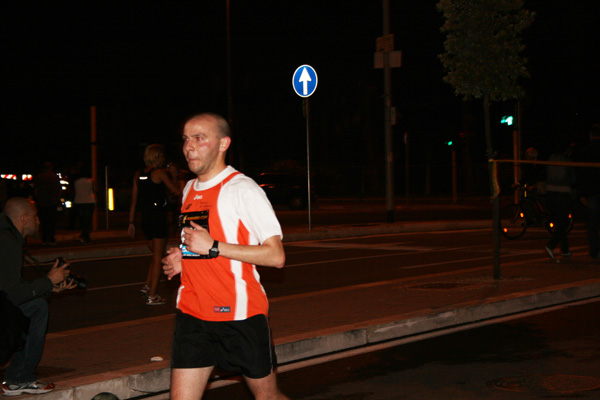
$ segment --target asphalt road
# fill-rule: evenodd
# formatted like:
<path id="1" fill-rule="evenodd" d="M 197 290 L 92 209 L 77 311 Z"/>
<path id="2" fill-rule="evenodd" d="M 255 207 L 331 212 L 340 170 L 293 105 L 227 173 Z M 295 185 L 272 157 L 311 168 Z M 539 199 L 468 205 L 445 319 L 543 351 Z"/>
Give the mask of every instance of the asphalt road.
<path id="1" fill-rule="evenodd" d="M 285 243 L 288 260 L 286 268 L 279 270 L 260 268 L 263 283 L 271 301 L 281 301 L 286 295 L 310 299 L 313 293 L 335 289 L 346 290 L 360 285 L 432 274 L 442 274 L 449 271 L 487 268 L 491 265 L 492 233 L 488 228 L 467 231 L 410 233 Z M 174 313 L 173 305 L 177 282 L 163 282 L 159 292 L 170 300 L 169 305 L 153 307 L 145 306 L 139 289 L 146 274 L 149 256 L 73 262 L 72 271 L 88 278 L 89 290 L 65 293 L 50 300 L 50 333 Z M 402 364 L 405 355 L 392 356 L 396 350 L 391 348 L 384 351 L 372 361 L 358 361 L 359 367 L 353 372 L 353 366 L 345 367 L 343 360 L 334 362 L 342 372 L 346 368 L 349 376 L 340 373 L 341 383 L 329 385 L 326 372 L 317 372 L 315 376 L 290 378 L 293 383 L 300 378 L 312 383 L 299 389 L 292 387 L 288 393 L 299 393 L 292 398 L 369 398 L 370 391 L 361 391 L 352 381 L 368 383 L 370 369 L 375 371 L 375 386 L 387 387 L 385 382 L 378 382 L 390 365 L 391 383 L 390 396 L 404 392 L 393 383 L 402 382 L 395 373 L 413 372 L 412 364 Z M 544 256 L 543 246 L 549 234 L 540 229 L 528 231 L 525 237 L 516 241 L 502 240 L 502 262 L 537 260 Z M 587 253 L 586 233 L 580 225 L 570 234 L 575 261 Z M 445 376 L 445 371 L 426 372 L 424 379 L 431 380 L 435 373 Z M 433 398 L 429 394 L 424 397 L 419 395 L 422 388 L 417 386 L 413 391 L 416 398 Z M 282 367 L 282 385 L 291 366 Z M 449 356 L 461 354 L 461 345 L 451 345 L 456 351 Z M 399 361 L 405 368 L 399 370 L 393 367 Z M 298 369 L 310 373 L 312 367 Z M 36 271 L 30 267 L 28 274 L 35 275 Z M 414 363 L 420 355 L 416 354 L 410 362 Z M 222 398 L 244 398 L 226 395 Z M 477 343 L 472 339 L 463 343 Z M 439 348 L 432 356 L 443 351 Z M 329 363 L 326 359 L 317 363 Z M 498 375 L 505 378 L 513 375 Z M 331 386 L 317 386 L 321 383 Z M 445 287 L 435 287 L 439 291 Z"/>
<path id="2" fill-rule="evenodd" d="M 459 198 L 456 204 L 449 198 L 433 198 L 429 197 L 425 200 L 416 197 L 409 200 L 396 198 L 394 203 L 395 221 L 425 221 L 455 219 L 464 220 L 492 219 L 492 206 L 488 197 L 475 197 Z M 313 226 L 328 226 L 342 224 L 354 224 L 383 223 L 387 222 L 386 200 L 383 198 L 345 199 L 319 199 L 312 204 L 310 213 Z M 305 210 L 294 211 L 285 206 L 275 205 L 274 208 L 278 219 L 284 228 L 307 227 L 309 211 Z M 97 225 L 100 230 L 109 228 L 127 230 L 129 218 L 129 211 L 111 211 L 107 220 L 105 210 L 96 210 Z M 67 228 L 71 225 L 69 211 L 65 211 L 59 215 L 58 225 L 59 229 Z M 511 201 L 513 198 L 503 198 L 503 203 Z M 173 223 L 176 224 L 177 217 L 173 217 Z"/>
<path id="3" fill-rule="evenodd" d="M 398 400 L 449 399 L 464 400 L 487 399 L 491 400 L 557 398 L 598 399 L 600 395 L 600 334 L 600 301 L 596 299 L 575 305 L 561 306 L 542 313 L 530 313 L 525 316 L 478 328 L 331 361 L 324 359 L 315 365 L 294 369 L 290 366 L 280 368 L 278 381 L 281 390 L 295 400 Z M 253 399 L 244 384 L 234 384 L 207 391 L 203 400 L 227 399 Z"/>
<path id="4" fill-rule="evenodd" d="M 288 243 L 285 247 L 287 255 L 286 267 L 280 270 L 260 268 L 261 280 L 269 297 L 273 299 L 294 294 L 309 294 L 316 291 L 454 270 L 459 269 L 478 268 L 491 263 L 492 245 L 492 233 L 489 229 L 467 231 L 385 235 L 365 237 Z M 51 298 L 49 332 L 55 332 L 174 313 L 174 303 L 178 282 L 164 280 L 159 287 L 159 294 L 168 299 L 168 304 L 161 306 L 146 306 L 139 292 L 145 278 L 150 259 L 147 255 L 135 257 L 72 262 L 72 273 L 86 277 L 89 289 L 82 291 L 69 291 Z M 538 258 L 543 255 L 543 246 L 547 237 L 547 232 L 540 230 L 530 232 L 523 238 L 516 241 L 503 241 L 502 262 Z M 585 231 L 576 228 L 571 234 L 573 252 L 586 250 Z M 30 279 L 44 272 L 28 267 L 25 278 Z"/>

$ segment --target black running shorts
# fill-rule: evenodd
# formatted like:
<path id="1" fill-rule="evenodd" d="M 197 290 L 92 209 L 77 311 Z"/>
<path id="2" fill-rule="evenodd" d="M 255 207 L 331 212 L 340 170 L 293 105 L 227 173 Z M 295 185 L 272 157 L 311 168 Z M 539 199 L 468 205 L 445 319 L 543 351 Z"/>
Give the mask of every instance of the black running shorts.
<path id="1" fill-rule="evenodd" d="M 172 368 L 198 368 L 216 366 L 223 370 L 238 372 L 249 378 L 258 379 L 266 377 L 273 371 L 274 362 L 274 354 L 267 317 L 261 314 L 242 321 L 218 322 L 200 320 L 187 314 L 178 312 L 176 318 L 175 333 L 173 343 Z"/>
<path id="2" fill-rule="evenodd" d="M 166 208 L 157 208 L 153 209 L 148 209 L 142 210 L 142 218 L 141 225 L 147 240 L 167 238 L 168 236 L 168 224 L 167 220 L 168 216 Z"/>

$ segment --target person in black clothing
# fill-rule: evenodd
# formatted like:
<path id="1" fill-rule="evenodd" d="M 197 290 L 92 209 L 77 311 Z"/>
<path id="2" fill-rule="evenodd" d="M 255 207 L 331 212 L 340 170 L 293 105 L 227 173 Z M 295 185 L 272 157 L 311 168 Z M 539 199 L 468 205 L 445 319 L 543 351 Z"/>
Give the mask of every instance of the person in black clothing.
<path id="1" fill-rule="evenodd" d="M 520 183 L 521 185 L 529 187 L 529 190 L 536 191 L 539 183 L 545 181 L 544 167 L 541 165 L 525 163 L 521 164 L 520 179 Z M 531 147 L 525 151 L 524 160 L 534 161 L 538 160 L 538 152 L 535 148 Z"/>
<path id="2" fill-rule="evenodd" d="M 536 222 L 532 219 L 536 214 L 536 207 L 535 205 L 538 195 L 544 195 L 545 168 L 541 165 L 528 163 L 522 163 L 520 169 L 520 178 L 519 182 L 525 192 L 526 200 L 524 204 L 525 213 L 528 218 L 528 223 L 530 224 Z M 531 147 L 526 150 L 524 157 L 525 160 L 534 161 L 538 161 L 538 152 L 535 148 Z"/>
<path id="3" fill-rule="evenodd" d="M 39 218 L 41 222 L 42 242 L 47 245 L 55 245 L 55 237 L 57 217 L 57 208 L 60 204 L 60 193 L 61 189 L 59 176 L 54 172 L 52 163 L 46 162 L 43 166 L 42 172 L 34 178 L 34 190 L 35 198 L 39 212 Z"/>
<path id="4" fill-rule="evenodd" d="M 545 250 L 550 258 L 554 260 L 556 259 L 554 252 L 555 247 L 560 244 L 562 257 L 571 257 L 571 252 L 569 246 L 568 237 L 569 215 L 572 213 L 574 205 L 572 188 L 575 184 L 575 172 L 573 166 L 557 165 L 546 165 L 546 208 L 550 213 L 555 223 L 554 230 L 551 237 L 548 241 Z M 568 162 L 572 161 L 570 157 L 572 148 L 567 137 L 560 136 L 554 143 L 555 151 L 549 158 L 548 161 L 563 162 Z"/>
<path id="5" fill-rule="evenodd" d="M 29 330 L 25 337 L 25 344 L 24 348 L 16 352 L 5 372 L 2 387 L 3 394 L 7 396 L 15 396 L 26 393 L 33 394 L 39 394 L 46 393 L 54 389 L 54 385 L 42 383 L 37 380 L 35 370 L 41 358 L 44 344 L 48 318 L 48 308 L 46 298 L 53 292 L 59 292 L 76 287 L 76 283 L 67 284 L 65 280 L 69 274 L 68 263 L 60 266 L 58 259 L 54 264 L 46 276 L 30 281 L 22 280 L 23 254 L 23 248 L 26 236 L 37 236 L 38 224 L 37 210 L 34 204 L 27 199 L 19 197 L 13 197 L 7 201 L 4 211 L 0 215 L 0 253 L 2 257 L 0 264 L 0 290 L 6 293 L 8 301 L 18 307 L 26 317 L 30 319 Z"/>
<path id="6" fill-rule="evenodd" d="M 131 238 L 135 237 L 135 218 L 136 208 L 142 212 L 141 225 L 146 237 L 149 241 L 149 246 L 154 255 L 149 268 L 146 282 L 140 291 L 147 296 L 146 305 L 164 305 L 166 301 L 157 294 L 157 290 L 162 268 L 162 260 L 166 247 L 168 235 L 168 192 L 179 197 L 181 193 L 180 186 L 173 182 L 171 175 L 165 167 L 165 150 L 163 145 L 153 144 L 146 147 L 144 154 L 144 160 L 146 167 L 142 170 L 137 172 L 133 181 L 132 198 L 128 231 Z"/>
<path id="7" fill-rule="evenodd" d="M 589 167 L 589 168 L 577 168 L 578 192 L 582 202 L 587 208 L 588 231 L 589 247 L 589 253 L 592 258 L 600 258 L 600 254 L 598 230 L 600 225 L 600 168 Z M 600 124 L 595 124 L 590 129 L 590 143 L 579 151 L 578 162 L 595 163 L 600 163 Z"/>

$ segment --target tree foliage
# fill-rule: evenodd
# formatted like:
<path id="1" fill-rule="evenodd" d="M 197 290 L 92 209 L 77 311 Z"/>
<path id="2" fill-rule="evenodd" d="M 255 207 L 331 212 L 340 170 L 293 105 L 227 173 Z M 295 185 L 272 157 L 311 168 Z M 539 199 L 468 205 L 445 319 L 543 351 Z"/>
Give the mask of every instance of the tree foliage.
<path id="1" fill-rule="evenodd" d="M 500 101 L 522 97 L 523 91 L 518 82 L 519 78 L 527 77 L 528 73 L 525 67 L 526 59 L 519 54 L 524 48 L 519 34 L 532 23 L 534 14 L 523 9 L 523 0 L 440 0 L 436 7 L 443 15 L 446 21 L 440 30 L 447 34 L 444 44 L 446 52 L 439 57 L 447 73 L 443 80 L 454 87 L 457 95 L 462 95 L 464 99 L 488 97 L 490 101 Z"/>
<path id="2" fill-rule="evenodd" d="M 447 74 L 443 80 L 453 86 L 457 95 L 462 95 L 464 99 L 483 98 L 483 106 L 487 156 L 490 161 L 489 173 L 494 215 L 493 221 L 494 243 L 494 277 L 499 279 L 499 247 L 500 243 L 499 232 L 499 188 L 495 179 L 490 120 L 490 102 L 522 97 L 523 91 L 518 82 L 519 78 L 529 76 L 525 68 L 526 60 L 520 54 L 524 47 L 521 42 L 520 33 L 532 23 L 534 14 L 523 9 L 523 0 L 440 0 L 437 7 L 446 20 L 441 30 L 447 34 L 444 44 L 446 53 L 439 56 Z"/>

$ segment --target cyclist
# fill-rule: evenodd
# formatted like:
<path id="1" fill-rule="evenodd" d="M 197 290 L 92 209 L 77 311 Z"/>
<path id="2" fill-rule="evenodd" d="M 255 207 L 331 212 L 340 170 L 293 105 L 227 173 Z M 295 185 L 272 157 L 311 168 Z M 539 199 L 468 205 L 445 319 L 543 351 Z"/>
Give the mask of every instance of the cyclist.
<path id="1" fill-rule="evenodd" d="M 551 259 L 555 259 L 554 249 L 559 243 L 561 248 L 561 256 L 566 257 L 571 256 L 567 235 L 569 223 L 569 216 L 572 212 L 574 204 L 572 188 L 575 183 L 575 172 L 573 167 L 557 165 L 547 165 L 546 172 L 546 208 L 550 214 L 552 219 L 555 223 L 555 227 L 550 238 L 545 247 L 545 250 Z M 555 152 L 549 157 L 548 161 L 568 162 L 572 161 L 570 157 L 573 148 L 565 137 L 560 137 L 554 142 Z"/>
<path id="2" fill-rule="evenodd" d="M 543 166 L 535 164 L 525 163 L 527 164 L 521 164 L 520 179 L 519 183 L 526 192 L 526 199 L 524 206 L 526 215 L 531 218 L 536 215 L 535 203 L 538 195 L 543 195 L 545 186 L 544 187 L 545 173 Z M 538 159 L 538 152 L 534 147 L 529 147 L 526 151 L 524 157 L 525 160 L 534 161 Z M 527 223 L 531 224 L 536 221 L 528 220 Z"/>

